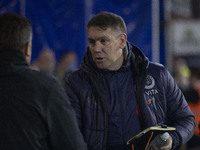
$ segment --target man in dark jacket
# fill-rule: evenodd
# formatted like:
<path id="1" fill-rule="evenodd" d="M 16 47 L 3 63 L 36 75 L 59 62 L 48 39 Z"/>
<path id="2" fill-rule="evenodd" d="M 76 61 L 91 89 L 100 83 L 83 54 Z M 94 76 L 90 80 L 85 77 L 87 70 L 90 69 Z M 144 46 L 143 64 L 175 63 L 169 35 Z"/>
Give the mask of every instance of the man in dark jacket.
<path id="1" fill-rule="evenodd" d="M 162 150 L 177 149 L 188 141 L 194 133 L 194 117 L 182 93 L 165 67 L 161 64 L 150 62 L 137 47 L 127 42 L 127 33 L 124 21 L 121 17 L 115 14 L 107 12 L 103 12 L 93 17 L 89 22 L 87 26 L 88 34 L 89 46 L 85 53 L 82 63 L 79 69 L 65 77 L 65 89 L 76 112 L 80 128 L 86 142 L 90 150 L 129 150 L 132 148 L 126 145 L 127 140 L 137 134 L 142 130 L 151 126 L 158 126 L 165 125 L 175 127 L 177 130 L 170 133 L 168 145 L 162 147 Z M 136 148 L 140 150 L 144 150 L 140 147 Z"/>
<path id="2" fill-rule="evenodd" d="M 78 125 L 74 111 L 64 90 L 58 80 L 49 74 L 31 70 L 28 65 L 30 63 L 31 55 L 31 49 L 32 31 L 30 22 L 25 18 L 19 15 L 11 13 L 0 14 L 0 149 L 3 150 L 85 150 L 87 149 Z"/>

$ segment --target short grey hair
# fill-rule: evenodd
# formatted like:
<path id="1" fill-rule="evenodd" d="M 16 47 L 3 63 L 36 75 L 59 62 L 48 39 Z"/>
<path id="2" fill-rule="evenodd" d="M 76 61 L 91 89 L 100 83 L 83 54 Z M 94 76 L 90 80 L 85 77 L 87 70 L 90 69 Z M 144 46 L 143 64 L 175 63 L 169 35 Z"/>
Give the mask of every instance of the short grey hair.
<path id="1" fill-rule="evenodd" d="M 31 41 L 32 39 L 32 27 L 30 21 L 26 18 L 18 14 L 12 13 L 5 13 L 0 15 L 0 50 L 22 50 L 27 42 Z"/>
<path id="2" fill-rule="evenodd" d="M 106 30 L 108 28 L 112 28 L 112 29 L 121 33 L 123 33 L 127 34 L 127 30 L 126 25 L 124 21 L 121 16 L 118 15 L 110 12 L 102 12 L 98 14 L 93 17 L 92 18 L 88 23 L 87 25 L 87 29 L 89 29 L 91 27 L 98 27 L 104 30 Z"/>

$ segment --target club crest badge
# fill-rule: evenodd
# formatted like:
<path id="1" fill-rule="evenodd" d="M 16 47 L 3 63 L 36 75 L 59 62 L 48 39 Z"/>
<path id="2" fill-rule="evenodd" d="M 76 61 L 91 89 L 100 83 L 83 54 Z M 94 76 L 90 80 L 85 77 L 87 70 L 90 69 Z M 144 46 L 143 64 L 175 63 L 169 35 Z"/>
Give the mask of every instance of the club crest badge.
<path id="1" fill-rule="evenodd" d="M 152 89 L 155 85 L 155 81 L 153 77 L 149 75 L 147 75 L 146 80 L 145 90 L 146 89 Z"/>

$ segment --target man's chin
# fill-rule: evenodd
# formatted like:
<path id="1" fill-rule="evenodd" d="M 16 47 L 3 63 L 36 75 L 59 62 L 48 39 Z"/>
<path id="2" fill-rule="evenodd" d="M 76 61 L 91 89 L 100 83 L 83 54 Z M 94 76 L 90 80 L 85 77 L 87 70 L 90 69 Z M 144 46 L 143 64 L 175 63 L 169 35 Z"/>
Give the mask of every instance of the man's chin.
<path id="1" fill-rule="evenodd" d="M 100 69 L 106 69 L 104 65 L 102 64 L 96 64 L 96 66 Z"/>

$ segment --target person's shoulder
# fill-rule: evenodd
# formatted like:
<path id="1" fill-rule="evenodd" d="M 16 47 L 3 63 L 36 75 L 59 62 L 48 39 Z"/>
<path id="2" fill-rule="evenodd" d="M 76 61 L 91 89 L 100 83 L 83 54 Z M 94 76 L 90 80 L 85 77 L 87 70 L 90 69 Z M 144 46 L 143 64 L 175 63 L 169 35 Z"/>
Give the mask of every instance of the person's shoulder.
<path id="1" fill-rule="evenodd" d="M 165 68 L 165 66 L 163 64 L 155 62 L 151 62 L 151 60 L 149 63 L 150 67 L 161 68 Z"/>
<path id="2" fill-rule="evenodd" d="M 155 72 L 162 71 L 166 71 L 167 69 L 163 64 L 155 62 L 149 62 L 148 69 L 150 71 L 157 71 Z"/>
<path id="3" fill-rule="evenodd" d="M 54 75 L 50 73 L 48 73 L 44 71 L 42 71 L 30 70 L 28 74 L 26 75 L 28 76 L 32 79 L 31 80 L 37 84 L 38 84 L 45 86 L 49 86 L 47 85 L 51 86 L 57 84 L 59 82 L 58 78 Z"/>
<path id="4" fill-rule="evenodd" d="M 52 78 L 52 75 L 51 74 L 44 71 L 31 70 L 30 68 L 28 75 L 29 75 L 35 78 L 41 79 L 41 78 L 45 80 L 45 79 Z"/>
<path id="5" fill-rule="evenodd" d="M 78 80 L 85 79 L 85 75 L 86 75 L 82 69 L 80 68 L 72 72 L 68 73 L 65 75 L 65 79 L 76 80 Z"/>
<path id="6" fill-rule="evenodd" d="M 89 78 L 88 73 L 87 73 L 81 69 L 79 69 L 77 70 L 72 72 L 66 75 L 64 81 L 65 79 L 65 85 L 67 86 L 71 86 L 71 87 L 73 86 L 79 88 L 83 88 L 88 86 L 90 78 L 89 80 Z"/>
<path id="7" fill-rule="evenodd" d="M 156 76 L 161 76 L 159 77 L 164 76 L 168 75 L 168 71 L 169 72 L 167 68 L 167 67 L 160 63 L 154 62 L 149 62 L 149 65 L 147 71 L 148 69 L 148 73 Z"/>

